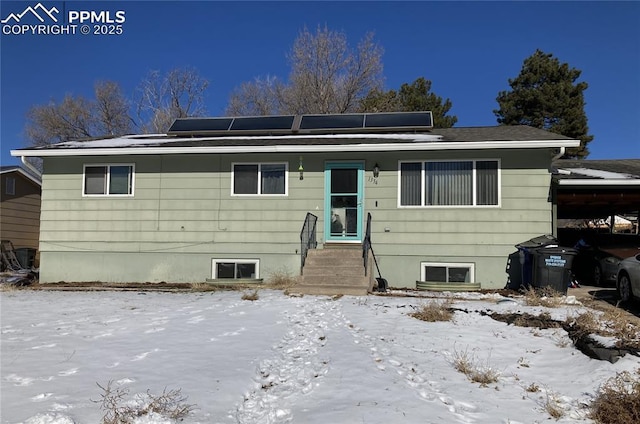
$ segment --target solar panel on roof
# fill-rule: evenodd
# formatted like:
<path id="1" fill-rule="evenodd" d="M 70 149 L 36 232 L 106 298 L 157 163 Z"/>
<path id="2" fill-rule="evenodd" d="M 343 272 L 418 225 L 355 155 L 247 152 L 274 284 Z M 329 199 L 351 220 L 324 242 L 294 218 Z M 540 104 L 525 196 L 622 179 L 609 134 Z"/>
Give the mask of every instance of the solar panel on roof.
<path id="1" fill-rule="evenodd" d="M 328 115 L 303 115 L 301 121 L 300 128 L 301 130 L 322 129 L 340 129 L 363 128 L 364 118 L 364 114 L 332 114 Z"/>
<path id="2" fill-rule="evenodd" d="M 250 117 L 239 117 L 235 118 L 231 126 L 230 131 L 247 131 L 270 130 L 291 130 L 295 116 L 293 115 L 288 115 L 284 116 L 272 116 Z"/>
<path id="3" fill-rule="evenodd" d="M 167 133 L 171 135 L 230 135 L 249 134 L 253 135 L 294 134 L 319 134 L 369 132 L 397 130 L 425 130 L 433 127 L 432 112 L 392 112 L 390 113 L 343 114 L 333 114 L 285 115 L 250 117 L 191 118 L 177 118 Z"/>
<path id="4" fill-rule="evenodd" d="M 365 128 L 392 128 L 415 127 L 432 127 L 432 116 L 431 112 L 400 112 L 396 113 L 384 113 L 366 114 L 365 121 Z"/>
<path id="5" fill-rule="evenodd" d="M 223 117 L 225 118 L 179 118 L 174 121 L 168 132 L 169 133 L 189 132 L 193 133 L 197 132 L 220 131 L 228 131 L 234 118 Z"/>

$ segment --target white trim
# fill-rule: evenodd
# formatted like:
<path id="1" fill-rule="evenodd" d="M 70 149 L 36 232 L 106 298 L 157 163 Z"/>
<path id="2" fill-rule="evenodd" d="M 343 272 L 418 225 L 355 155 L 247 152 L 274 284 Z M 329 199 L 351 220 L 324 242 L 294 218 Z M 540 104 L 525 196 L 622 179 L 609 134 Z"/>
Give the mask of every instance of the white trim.
<path id="1" fill-rule="evenodd" d="M 231 145 L 200 147 L 129 147 L 115 148 L 111 147 L 99 148 L 69 148 L 22 150 L 11 150 L 11 156 L 34 157 L 87 156 L 139 155 L 185 154 L 260 153 L 361 152 L 416 151 L 467 150 L 510 149 L 529 149 L 571 147 L 577 147 L 581 144 L 579 140 L 542 140 L 508 141 L 452 142 L 435 141 L 424 142 L 419 140 L 410 142 L 399 142 L 372 144 L 365 143 L 355 144 L 303 145 L 235 146 Z M 216 140 L 224 140 L 222 137 Z"/>
<path id="2" fill-rule="evenodd" d="M 41 187 L 42 184 L 40 180 L 39 180 L 34 176 L 30 174 L 23 169 L 19 166 L 16 166 L 11 168 L 0 171 L 0 174 L 5 174 L 15 172 L 17 172 Z"/>
<path id="3" fill-rule="evenodd" d="M 93 198 L 119 198 L 133 197 L 135 190 L 135 163 L 90 163 L 88 164 L 83 164 L 82 183 L 82 197 Z M 110 167 L 126 166 L 131 168 L 130 179 L 131 177 L 131 193 L 125 194 L 109 194 L 110 174 Z M 107 181 L 106 194 L 88 194 L 85 192 L 86 172 L 86 167 L 107 167 L 108 169 L 106 177 Z"/>
<path id="4" fill-rule="evenodd" d="M 501 174 L 501 158 L 471 158 L 469 159 L 433 159 L 411 160 L 398 160 L 397 173 L 397 208 L 402 209 L 467 209 L 471 208 L 476 209 L 496 209 L 501 208 L 502 193 Z M 477 200 L 477 171 L 476 162 L 491 162 L 493 161 L 497 162 L 497 175 L 498 203 L 494 205 L 428 205 L 424 204 L 425 188 L 424 186 L 426 173 L 425 164 L 428 162 L 473 162 L 472 175 L 472 194 L 474 204 Z M 421 163 L 421 205 L 401 205 L 401 163 Z"/>
<path id="5" fill-rule="evenodd" d="M 288 197 L 289 168 L 289 164 L 286 160 L 282 162 L 231 162 L 231 178 L 230 195 L 233 197 Z M 246 194 L 238 194 L 234 193 L 234 189 L 235 173 L 234 169 L 235 165 L 258 165 L 258 193 Z M 282 194 L 266 194 L 260 193 L 261 189 L 261 173 L 262 165 L 284 165 L 285 192 Z"/>
<path id="6" fill-rule="evenodd" d="M 557 182 L 559 185 L 568 186 L 635 186 L 640 186 L 640 179 L 558 179 Z"/>
<path id="7" fill-rule="evenodd" d="M 420 261 L 420 269 L 421 281 L 426 281 L 426 267 L 447 267 L 447 277 L 448 275 L 448 268 L 452 267 L 465 268 L 465 267 L 469 268 L 470 281 L 464 284 L 475 284 L 475 263 L 465 263 L 443 262 L 438 262 Z M 449 281 L 445 281 L 444 283 L 449 283 Z"/>
<path id="8" fill-rule="evenodd" d="M 218 279 L 217 272 L 217 263 L 224 263 L 245 264 L 255 264 L 255 272 L 254 279 L 260 279 L 260 259 L 238 259 L 216 258 L 212 258 L 212 265 L 211 274 L 213 279 Z M 236 278 L 232 279 L 227 280 L 235 280 Z"/>

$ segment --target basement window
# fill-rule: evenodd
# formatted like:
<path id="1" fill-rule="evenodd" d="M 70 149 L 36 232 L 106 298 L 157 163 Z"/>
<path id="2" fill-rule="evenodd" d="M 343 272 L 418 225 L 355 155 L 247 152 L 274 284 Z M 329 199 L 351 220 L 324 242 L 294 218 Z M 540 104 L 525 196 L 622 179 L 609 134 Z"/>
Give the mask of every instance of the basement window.
<path id="1" fill-rule="evenodd" d="M 421 262 L 421 281 L 427 282 L 450 283 L 474 283 L 474 263 L 443 263 Z"/>
<path id="2" fill-rule="evenodd" d="M 234 260 L 236 259 L 212 259 L 212 275 L 213 279 L 259 279 L 259 260 L 251 259 L 248 260 L 244 259 Z"/>

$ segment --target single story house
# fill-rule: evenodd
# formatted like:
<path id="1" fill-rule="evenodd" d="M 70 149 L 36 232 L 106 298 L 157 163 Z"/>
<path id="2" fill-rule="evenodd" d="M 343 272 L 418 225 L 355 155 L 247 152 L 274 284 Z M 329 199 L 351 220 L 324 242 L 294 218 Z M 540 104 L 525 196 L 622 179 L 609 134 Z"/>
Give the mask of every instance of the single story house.
<path id="1" fill-rule="evenodd" d="M 433 129 L 431 112 L 203 118 L 178 119 L 166 135 L 136 135 L 88 141 L 77 141 L 11 151 L 13 156 L 42 158 L 44 166 L 40 242 L 41 282 L 74 281 L 131 282 L 196 282 L 209 280 L 264 279 L 277 272 L 310 275 L 301 265 L 307 252 L 361 246 L 367 235 L 367 218 L 370 214 L 370 239 L 381 273 L 393 287 L 415 287 L 421 283 L 459 284 L 487 288 L 502 288 L 506 283 L 505 263 L 515 244 L 535 236 L 554 232 L 554 209 L 550 194 L 552 161 L 580 141 L 527 126 L 509 126 Z M 349 274 L 340 275 L 340 252 L 325 269 L 331 268 L 333 279 L 349 280 Z"/>
<path id="2" fill-rule="evenodd" d="M 41 183 L 40 176 L 34 172 L 26 170 L 19 166 L 1 166 L 0 171 L 0 240 L 10 241 L 15 249 L 22 249 L 31 254 L 27 255 L 27 260 L 32 262 L 36 260 L 35 252 L 38 250 L 40 223 L 41 193 Z M 32 263 L 24 265 L 35 265 Z"/>

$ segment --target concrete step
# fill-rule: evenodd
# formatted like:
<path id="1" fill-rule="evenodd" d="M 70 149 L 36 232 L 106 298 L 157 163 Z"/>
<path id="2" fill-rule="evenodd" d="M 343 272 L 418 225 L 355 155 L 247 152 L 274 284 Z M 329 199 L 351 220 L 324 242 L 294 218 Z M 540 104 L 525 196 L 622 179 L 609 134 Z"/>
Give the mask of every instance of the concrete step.
<path id="1" fill-rule="evenodd" d="M 334 279 L 356 279 L 364 277 L 364 267 L 361 265 L 357 267 L 331 266 L 304 267 L 304 273 L 301 277 L 323 276 L 330 277 Z"/>
<path id="2" fill-rule="evenodd" d="M 321 257 L 354 258 L 362 258 L 362 249 L 342 249 L 332 248 L 330 249 L 310 249 L 307 253 L 307 257 Z"/>
<path id="3" fill-rule="evenodd" d="M 367 288 L 347 286 L 321 286 L 317 285 L 309 286 L 300 285 L 291 289 L 290 292 L 294 293 L 310 295 L 329 295 L 327 296 L 340 295 L 366 296 L 368 292 Z"/>
<path id="4" fill-rule="evenodd" d="M 338 294 L 361 295 L 366 295 L 370 289 L 371 279 L 365 274 L 361 245 L 353 245 L 344 248 L 336 246 L 323 249 L 312 249 L 308 253 L 303 270 L 301 283 L 293 290 L 303 294 L 317 294 L 334 295 Z"/>
<path id="5" fill-rule="evenodd" d="M 348 276 L 322 275 L 304 275 L 301 284 L 306 286 L 311 285 L 324 285 L 328 286 L 345 285 L 359 287 L 361 286 L 366 288 L 369 284 L 369 278 L 363 275 L 357 276 Z"/>
<path id="6" fill-rule="evenodd" d="M 363 262 L 363 258 L 350 258 L 328 257 L 322 257 L 314 256 L 312 257 L 308 257 L 305 261 L 305 268 L 310 267 L 323 267 L 334 266 L 353 267 L 357 267 L 364 268 Z"/>

